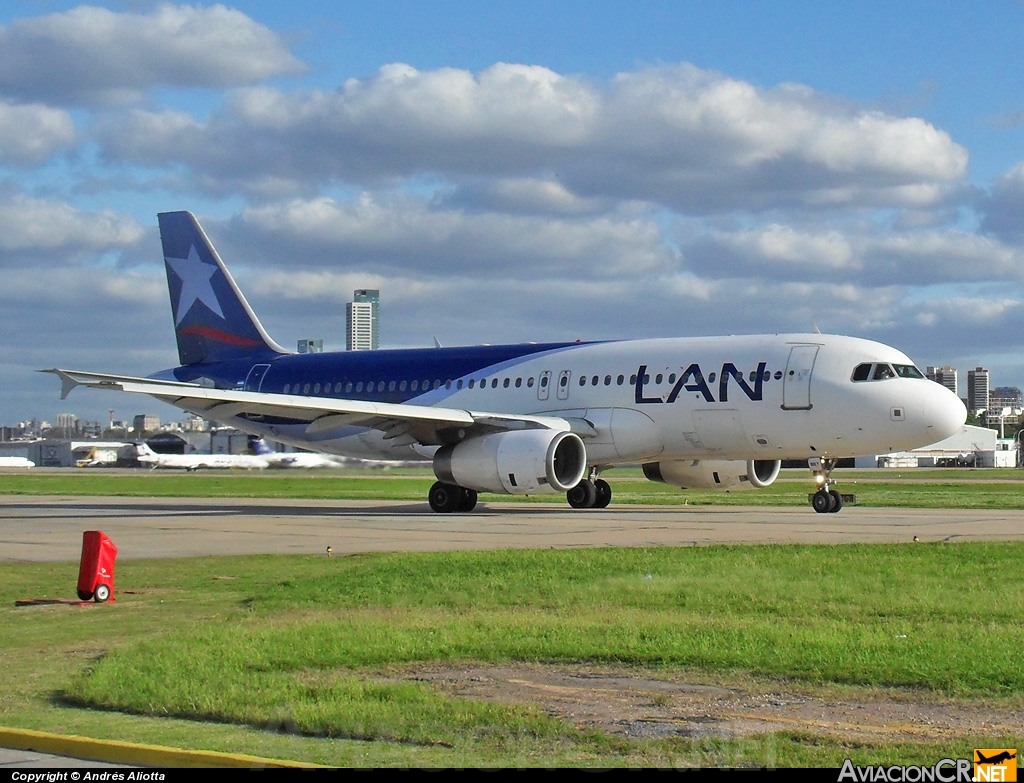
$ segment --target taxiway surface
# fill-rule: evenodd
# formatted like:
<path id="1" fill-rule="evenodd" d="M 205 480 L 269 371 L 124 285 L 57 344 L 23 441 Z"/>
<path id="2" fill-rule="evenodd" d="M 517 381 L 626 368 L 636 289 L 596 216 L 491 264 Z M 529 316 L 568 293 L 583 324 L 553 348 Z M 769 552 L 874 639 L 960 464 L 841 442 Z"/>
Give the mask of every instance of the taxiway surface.
<path id="1" fill-rule="evenodd" d="M 329 545 L 336 555 L 376 551 L 431 551 L 469 549 L 708 545 L 716 543 L 796 543 L 908 542 L 994 540 L 1024 539 L 1024 511 L 847 508 L 838 514 L 817 514 L 808 508 L 658 506 L 613 506 L 605 510 L 577 511 L 561 505 L 534 503 L 483 503 L 471 514 L 438 515 L 421 502 L 86 497 L 8 496 L 0 500 L 0 561 L 43 561 L 78 560 L 84 530 L 102 530 L 116 542 L 119 559 L 276 553 L 323 553 Z"/>

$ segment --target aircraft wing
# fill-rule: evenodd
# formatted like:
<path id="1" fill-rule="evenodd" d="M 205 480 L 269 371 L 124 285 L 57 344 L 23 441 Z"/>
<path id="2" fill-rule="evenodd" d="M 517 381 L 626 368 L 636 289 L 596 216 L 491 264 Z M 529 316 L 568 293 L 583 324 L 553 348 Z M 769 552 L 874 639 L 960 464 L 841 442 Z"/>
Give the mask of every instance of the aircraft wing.
<path id="1" fill-rule="evenodd" d="M 589 423 L 572 421 L 559 417 L 471 411 L 462 409 L 209 388 L 193 383 L 59 369 L 53 368 L 41 371 L 57 375 L 62 380 L 62 399 L 78 386 L 145 394 L 210 420 L 242 417 L 258 423 L 272 423 L 276 420 L 289 424 L 307 423 L 306 435 L 314 439 L 318 436 L 327 437 L 344 427 L 362 427 L 380 430 L 393 445 L 440 445 L 491 432 L 531 429 L 573 430 L 582 436 L 595 434 Z"/>

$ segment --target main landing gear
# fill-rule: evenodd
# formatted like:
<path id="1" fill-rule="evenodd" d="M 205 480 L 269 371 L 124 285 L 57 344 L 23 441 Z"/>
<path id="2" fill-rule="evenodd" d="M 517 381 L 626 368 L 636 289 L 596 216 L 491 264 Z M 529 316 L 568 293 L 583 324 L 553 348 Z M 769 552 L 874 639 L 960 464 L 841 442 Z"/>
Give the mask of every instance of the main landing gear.
<path id="1" fill-rule="evenodd" d="M 478 498 L 478 493 L 473 490 L 442 482 L 436 482 L 431 488 L 428 494 L 428 502 L 433 511 L 440 513 L 467 512 L 471 511 L 475 508 Z"/>
<path id="2" fill-rule="evenodd" d="M 837 513 L 842 509 L 843 505 L 842 495 L 836 490 L 830 487 L 830 475 L 836 464 L 836 459 L 813 457 L 808 460 L 808 464 L 813 473 L 818 489 L 812 496 L 811 503 L 816 513 Z"/>
<path id="3" fill-rule="evenodd" d="M 476 491 L 448 483 L 438 481 L 433 484 L 428 494 L 428 502 L 433 511 L 439 513 L 462 513 L 472 511 L 478 502 L 478 495 Z M 608 506 L 611 500 L 612 492 L 610 485 L 601 478 L 584 478 L 574 487 L 566 492 L 566 496 L 570 506 L 577 509 L 604 508 Z"/>
<path id="4" fill-rule="evenodd" d="M 606 508 L 611 501 L 612 491 L 610 486 L 605 480 L 597 478 L 595 473 L 593 478 L 584 478 L 574 487 L 566 492 L 568 504 L 574 509 L 600 508 Z"/>

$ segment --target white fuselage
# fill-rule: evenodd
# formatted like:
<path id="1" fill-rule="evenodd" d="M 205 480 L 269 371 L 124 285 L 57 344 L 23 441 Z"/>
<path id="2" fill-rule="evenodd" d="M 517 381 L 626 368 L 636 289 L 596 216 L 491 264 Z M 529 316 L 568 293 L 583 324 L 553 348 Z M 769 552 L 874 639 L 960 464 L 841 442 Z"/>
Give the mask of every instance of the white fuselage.
<path id="1" fill-rule="evenodd" d="M 442 385 L 409 400 L 411 404 L 482 411 L 556 416 L 568 420 L 585 441 L 589 464 L 608 466 L 620 463 L 674 459 L 794 459 L 842 457 L 889 452 L 928 445 L 949 436 L 963 424 L 965 412 L 961 401 L 944 387 L 920 377 L 853 380 L 854 368 L 866 363 L 913 367 L 911 360 L 900 351 L 876 342 L 843 336 L 800 334 L 695 338 L 675 338 L 584 344 L 527 356 L 457 378 L 444 378 Z M 232 423 L 242 429 L 301 447 L 364 458 L 407 459 L 413 452 L 428 458 L 434 449 L 411 445 L 400 438 L 387 440 L 380 431 L 348 427 L 308 434 L 305 426 L 265 425 L 237 418 Z"/>

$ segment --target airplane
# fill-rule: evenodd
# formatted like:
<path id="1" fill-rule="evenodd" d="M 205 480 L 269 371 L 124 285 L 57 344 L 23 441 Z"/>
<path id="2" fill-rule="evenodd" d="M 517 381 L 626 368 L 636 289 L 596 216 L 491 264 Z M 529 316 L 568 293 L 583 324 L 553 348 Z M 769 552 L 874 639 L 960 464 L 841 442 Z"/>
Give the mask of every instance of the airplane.
<path id="1" fill-rule="evenodd" d="M 19 468 L 31 468 L 36 466 L 35 462 L 23 457 L 0 457 L 0 467 Z"/>
<path id="2" fill-rule="evenodd" d="M 981 752 L 982 751 L 976 749 L 975 753 L 977 757 L 976 763 L 983 764 L 989 764 L 998 765 L 1002 763 L 1016 758 L 1016 752 L 1003 751 L 990 758 L 985 757 Z"/>
<path id="3" fill-rule="evenodd" d="M 248 454 L 162 454 L 154 452 L 148 445 L 141 441 L 134 444 L 135 458 L 139 464 L 155 469 L 183 469 L 191 472 L 201 469 L 261 469 L 267 466 L 266 462 L 261 456 Z"/>
<path id="4" fill-rule="evenodd" d="M 266 468 L 275 469 L 305 469 L 338 468 L 343 466 L 343 458 L 308 452 L 276 452 L 269 449 L 261 438 L 254 438 L 250 444 L 254 455 L 260 459 Z"/>
<path id="5" fill-rule="evenodd" d="M 50 368 L 62 381 L 62 398 L 79 386 L 144 394 L 260 437 L 319 452 L 356 458 L 430 460 L 437 480 L 427 493 L 430 507 L 438 513 L 471 512 L 481 492 L 518 495 L 563 492 L 573 508 L 604 508 L 611 502 L 612 488 L 600 475 L 617 465 L 640 464 L 647 478 L 684 488 L 736 490 L 768 487 L 778 478 L 782 459 L 806 460 L 817 487 L 810 502 L 816 513 L 838 513 L 844 502 L 831 476 L 838 458 L 906 450 L 937 442 L 960 430 L 966 419 L 965 406 L 951 391 L 927 379 L 905 354 L 887 345 L 859 338 L 815 333 L 492 345 L 298 354 L 284 350 L 267 334 L 196 218 L 187 211 L 158 214 L 180 365 L 144 378 Z"/>

